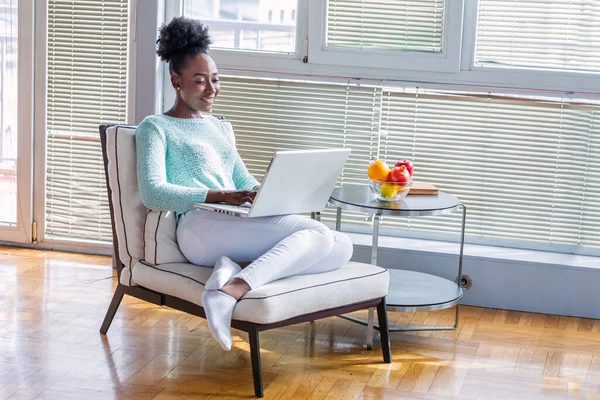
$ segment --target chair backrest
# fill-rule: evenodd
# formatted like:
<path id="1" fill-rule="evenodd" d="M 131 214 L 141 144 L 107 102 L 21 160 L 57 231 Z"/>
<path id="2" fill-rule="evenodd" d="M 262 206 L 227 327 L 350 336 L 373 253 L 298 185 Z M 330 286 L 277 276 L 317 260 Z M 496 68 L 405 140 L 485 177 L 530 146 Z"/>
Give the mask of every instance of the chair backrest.
<path id="1" fill-rule="evenodd" d="M 118 260 L 119 274 L 122 268 L 131 269 L 136 262 L 144 259 L 144 237 L 145 221 L 148 210 L 142 203 L 139 194 L 137 178 L 137 161 L 135 145 L 135 126 L 113 125 L 101 125 L 100 130 L 111 213 L 113 229 L 113 239 Z"/>
<path id="2" fill-rule="evenodd" d="M 136 263 L 141 260 L 149 264 L 161 264 L 187 261 L 180 251 L 176 241 L 176 227 L 175 212 L 150 210 L 143 205 L 139 193 L 137 177 L 137 160 L 135 142 L 135 134 L 136 126 L 126 125 L 101 125 L 100 130 L 111 215 L 115 253 L 118 257 L 117 264 L 121 283 L 130 286 L 134 285 L 133 274 L 133 269 Z"/>

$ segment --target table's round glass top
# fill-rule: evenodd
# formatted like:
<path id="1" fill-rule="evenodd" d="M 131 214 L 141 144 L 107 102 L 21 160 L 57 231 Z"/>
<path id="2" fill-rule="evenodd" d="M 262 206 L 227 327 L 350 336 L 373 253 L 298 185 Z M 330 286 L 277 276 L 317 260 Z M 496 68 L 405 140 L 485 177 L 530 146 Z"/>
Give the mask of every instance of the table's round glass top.
<path id="1" fill-rule="evenodd" d="M 385 202 L 379 201 L 375 198 L 367 185 L 350 185 L 336 188 L 333 192 L 328 203 L 346 210 L 357 211 L 381 215 L 408 216 L 419 216 L 447 214 L 458 210 L 460 203 L 459 199 L 455 196 L 440 191 L 438 195 L 408 195 L 405 198 L 395 202 Z"/>

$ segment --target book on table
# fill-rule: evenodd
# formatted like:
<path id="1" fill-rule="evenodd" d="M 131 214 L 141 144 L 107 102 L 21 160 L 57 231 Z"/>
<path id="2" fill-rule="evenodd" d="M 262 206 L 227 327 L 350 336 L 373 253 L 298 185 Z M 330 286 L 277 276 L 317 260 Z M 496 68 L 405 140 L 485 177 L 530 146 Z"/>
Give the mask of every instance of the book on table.
<path id="1" fill-rule="evenodd" d="M 436 195 L 439 193 L 439 189 L 431 183 L 413 181 L 411 188 L 408 195 Z"/>

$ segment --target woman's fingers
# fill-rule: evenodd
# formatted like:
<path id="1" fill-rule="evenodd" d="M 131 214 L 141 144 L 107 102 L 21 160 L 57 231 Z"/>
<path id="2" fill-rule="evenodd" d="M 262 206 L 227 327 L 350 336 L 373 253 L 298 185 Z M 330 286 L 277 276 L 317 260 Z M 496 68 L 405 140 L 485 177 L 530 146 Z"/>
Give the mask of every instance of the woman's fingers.
<path id="1" fill-rule="evenodd" d="M 242 205 L 246 203 L 251 203 L 253 202 L 256 195 L 256 192 L 251 191 L 247 190 L 239 190 L 241 191 L 232 192 L 231 191 L 229 203 L 227 200 L 226 203 L 227 203 L 235 205 Z"/>

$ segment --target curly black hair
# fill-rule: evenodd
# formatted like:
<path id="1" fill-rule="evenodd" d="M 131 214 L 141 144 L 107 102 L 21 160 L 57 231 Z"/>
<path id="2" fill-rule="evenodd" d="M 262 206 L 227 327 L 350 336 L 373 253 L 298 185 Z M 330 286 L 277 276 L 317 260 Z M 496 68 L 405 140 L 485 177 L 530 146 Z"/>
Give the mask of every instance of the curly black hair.
<path id="1" fill-rule="evenodd" d="M 159 36 L 157 42 L 158 47 L 156 52 L 161 59 L 169 64 L 169 69 L 171 73 L 179 73 L 181 69 L 185 64 L 188 57 L 196 56 L 200 54 L 206 54 L 212 42 L 208 33 L 208 27 L 198 20 L 182 17 L 175 17 L 169 24 L 163 24 L 159 31 Z"/>

